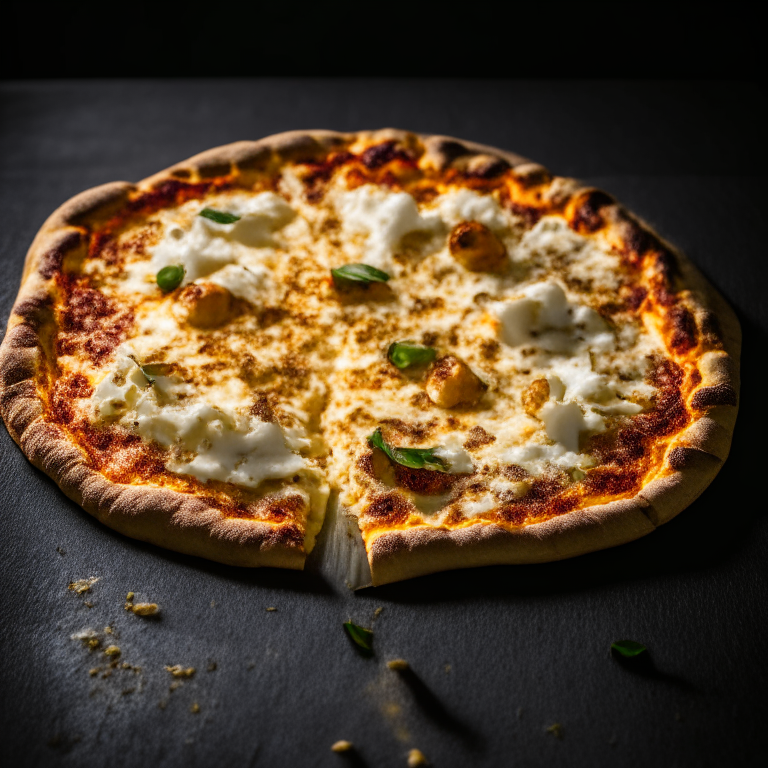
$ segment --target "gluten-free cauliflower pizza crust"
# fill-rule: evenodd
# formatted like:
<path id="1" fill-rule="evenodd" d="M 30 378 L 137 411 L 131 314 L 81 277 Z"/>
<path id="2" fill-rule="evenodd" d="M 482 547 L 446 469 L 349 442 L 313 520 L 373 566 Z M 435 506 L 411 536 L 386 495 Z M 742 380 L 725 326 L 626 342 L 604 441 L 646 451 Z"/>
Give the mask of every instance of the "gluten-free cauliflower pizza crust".
<path id="1" fill-rule="evenodd" d="M 70 199 L 47 220 L 32 245 L 0 355 L 1 408 L 8 430 L 29 459 L 86 510 L 117 531 L 167 548 L 237 565 L 301 568 L 322 526 L 329 496 L 360 530 L 374 585 L 449 568 L 555 560 L 626 542 L 648 533 L 689 505 L 716 475 L 729 450 L 737 407 L 740 330 L 732 311 L 686 259 L 606 195 L 505 152 L 450 138 L 390 130 L 347 134 L 322 131 L 294 132 L 210 150 L 138 184 L 112 183 Z"/>

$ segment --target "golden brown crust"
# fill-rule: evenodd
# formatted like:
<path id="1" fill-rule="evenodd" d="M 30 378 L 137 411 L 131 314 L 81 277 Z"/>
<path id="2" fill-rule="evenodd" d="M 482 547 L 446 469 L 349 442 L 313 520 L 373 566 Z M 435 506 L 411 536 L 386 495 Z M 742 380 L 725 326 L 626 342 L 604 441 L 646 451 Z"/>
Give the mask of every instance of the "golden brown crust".
<path id="1" fill-rule="evenodd" d="M 579 187 L 573 180 L 554 179 L 546 169 L 509 152 L 445 136 L 421 136 L 393 129 L 346 134 L 329 131 L 293 131 L 254 141 L 243 141 L 206 151 L 134 185 L 121 181 L 91 189 L 67 201 L 48 218 L 27 252 L 22 283 L 0 352 L 0 411 L 11 435 L 31 461 L 59 484 L 66 494 L 107 525 L 127 535 L 178 551 L 236 565 L 273 565 L 301 569 L 306 554 L 293 533 L 259 521 L 229 518 L 196 498 L 169 490 L 112 483 L 89 466 L 85 456 L 57 426 L 44 421 L 44 399 L 34 383 L 47 352 L 46 331 L 51 321 L 50 302 L 54 274 L 86 249 L 88 229 L 114 214 L 134 196 L 173 180 L 197 181 L 274 170 L 284 161 L 308 161 L 360 141 L 372 145 L 392 140 L 407 146 L 421 141 L 426 162 L 437 170 L 457 169 L 481 178 L 492 178 L 509 170 L 527 188 L 540 188 L 564 203 L 577 231 L 588 234 L 602 228 L 619 249 L 633 257 L 651 240 L 671 254 L 699 333 L 707 340 L 708 349 L 697 363 L 702 379 L 688 399 L 695 420 L 668 445 L 663 468 L 635 498 L 582 509 L 512 530 L 484 522 L 448 531 L 422 528 L 383 532 L 371 541 L 369 557 L 375 585 L 445 569 L 496 563 L 539 562 L 564 558 L 633 540 L 675 516 L 705 489 L 727 457 L 737 413 L 740 328 L 733 311 L 694 266 L 602 191 Z"/>

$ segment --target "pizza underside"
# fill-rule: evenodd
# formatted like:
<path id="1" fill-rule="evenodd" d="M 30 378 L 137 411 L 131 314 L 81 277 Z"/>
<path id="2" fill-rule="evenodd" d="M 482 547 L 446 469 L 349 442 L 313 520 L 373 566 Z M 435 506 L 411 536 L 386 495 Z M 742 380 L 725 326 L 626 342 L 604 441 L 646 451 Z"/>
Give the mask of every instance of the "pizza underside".
<path id="1" fill-rule="evenodd" d="M 69 200 L 48 219 L 29 250 L 21 288 L 0 353 L 0 407 L 9 431 L 30 460 L 91 514 L 126 535 L 233 565 L 301 568 L 321 529 L 330 498 L 338 546 L 354 562 L 354 585 L 379 584 L 450 568 L 555 560 L 626 542 L 648 533 L 690 504 L 716 475 L 729 450 L 737 408 L 740 327 L 729 307 L 685 258 L 607 196 L 508 153 L 449 138 L 390 130 L 364 133 L 295 132 L 211 150 L 135 185 L 114 182 Z M 359 568 L 356 551 L 365 551 L 368 568 Z"/>

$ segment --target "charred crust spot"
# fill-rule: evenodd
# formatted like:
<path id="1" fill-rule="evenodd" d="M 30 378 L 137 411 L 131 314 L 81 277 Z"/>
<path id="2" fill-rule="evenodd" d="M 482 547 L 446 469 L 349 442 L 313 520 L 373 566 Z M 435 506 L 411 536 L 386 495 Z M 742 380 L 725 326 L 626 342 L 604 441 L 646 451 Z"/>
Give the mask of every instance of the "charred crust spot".
<path id="1" fill-rule="evenodd" d="M 668 250 L 664 249 L 656 253 L 654 257 L 654 265 L 657 272 L 670 285 L 679 271 L 676 258 Z"/>
<path id="2" fill-rule="evenodd" d="M 722 342 L 723 335 L 721 325 L 719 319 L 713 312 L 706 311 L 701 314 L 701 330 L 702 334 L 709 344 L 713 346 L 719 346 Z"/>
<path id="3" fill-rule="evenodd" d="M 458 141 L 450 139 L 442 139 L 432 142 L 432 150 L 444 158 L 446 164 L 448 165 L 458 158 L 466 155 L 471 152 L 465 145 Z"/>
<path id="4" fill-rule="evenodd" d="M 510 164 L 504 158 L 489 156 L 478 156 L 474 161 L 470 163 L 467 172 L 467 176 L 482 179 L 490 179 L 498 177 L 511 168 Z"/>
<path id="5" fill-rule="evenodd" d="M 51 298 L 46 294 L 40 293 L 25 299 L 18 303 L 14 309 L 14 313 L 23 319 L 33 327 L 38 327 L 51 307 Z"/>
<path id="6" fill-rule="evenodd" d="M 510 465 L 503 467 L 501 471 L 503 476 L 510 480 L 519 482 L 531 477 L 530 473 L 522 467 L 518 465 Z"/>
<path id="7" fill-rule="evenodd" d="M 591 492 L 596 494 L 617 495 L 629 493 L 638 487 L 641 478 L 640 473 L 637 469 L 623 465 L 618 467 L 610 466 L 600 467 L 590 471 L 584 481 L 584 486 Z"/>
<path id="8" fill-rule="evenodd" d="M 39 335 L 28 323 L 23 323 L 14 327 L 8 334 L 7 344 L 12 348 L 27 348 L 36 347 L 39 342 Z"/>
<path id="9" fill-rule="evenodd" d="M 533 227 L 539 220 L 544 213 L 540 210 L 531 206 L 527 206 L 510 200 L 507 204 L 508 209 L 514 214 L 522 218 L 527 228 Z"/>
<path id="10" fill-rule="evenodd" d="M 40 265 L 38 269 L 39 274 L 45 279 L 52 279 L 56 273 L 61 271 L 62 263 L 65 256 L 70 252 L 80 247 L 84 244 L 84 235 L 78 231 L 69 231 L 61 238 L 58 243 L 45 252 L 41 258 Z"/>
<path id="11" fill-rule="evenodd" d="M 232 166 L 230 162 L 216 161 L 204 161 L 197 166 L 197 171 L 201 179 L 207 179 L 227 176 L 231 174 L 232 170 Z"/>
<path id="12" fill-rule="evenodd" d="M 730 384 L 723 383 L 716 385 L 703 387 L 694 394 L 691 401 L 691 406 L 697 410 L 705 410 L 712 407 L 723 406 L 727 405 L 732 406 L 737 406 L 737 395 L 734 389 Z"/>
<path id="13" fill-rule="evenodd" d="M 90 397 L 93 392 L 93 388 L 86 377 L 81 374 L 61 376 L 55 383 L 52 391 L 49 405 L 51 417 L 56 423 L 63 424 L 71 423 L 74 417 L 73 400 Z"/>
<path id="14" fill-rule="evenodd" d="M 598 190 L 591 190 L 583 195 L 577 200 L 569 223 L 572 229 L 581 234 L 592 234 L 605 226 L 605 221 L 601 213 L 601 209 L 616 202 L 606 193 Z"/>
<path id="15" fill-rule="evenodd" d="M 304 546 L 304 537 L 298 525 L 294 524 L 283 524 L 273 528 L 272 532 L 267 537 L 267 545 L 281 548 L 286 547 L 303 550 Z"/>
<path id="16" fill-rule="evenodd" d="M 672 308 L 668 313 L 668 317 L 672 330 L 672 334 L 670 340 L 670 345 L 677 353 L 684 353 L 696 346 L 697 340 L 697 329 L 695 319 L 691 311 L 684 307 L 677 306 Z"/>
<path id="17" fill-rule="evenodd" d="M 393 491 L 376 496 L 365 510 L 365 514 L 370 517 L 376 519 L 378 524 L 391 526 L 404 523 L 408 520 L 409 516 L 415 511 L 413 504 L 399 493 L 395 491 Z"/>
<path id="18" fill-rule="evenodd" d="M 293 493 L 293 495 L 277 496 L 268 496 L 260 500 L 255 504 L 250 505 L 249 513 L 252 516 L 266 517 L 272 521 L 281 522 L 294 519 L 300 513 L 306 509 L 306 502 L 303 497 Z"/>
<path id="19" fill-rule="evenodd" d="M 648 294 L 647 289 L 641 286 L 627 286 L 623 292 L 624 304 L 627 309 L 633 312 L 637 312 Z"/>
<path id="20" fill-rule="evenodd" d="M 639 266 L 643 255 L 658 242 L 648 231 L 635 221 L 622 212 L 619 217 L 623 221 L 622 232 L 622 242 L 621 251 L 628 263 L 632 266 Z"/>
<path id="21" fill-rule="evenodd" d="M 276 420 L 269 394 L 265 392 L 256 392 L 254 398 L 254 402 L 250 408 L 250 414 L 265 422 L 275 422 Z"/>
<path id="22" fill-rule="evenodd" d="M 379 168 L 393 160 L 398 159 L 410 162 L 412 159 L 406 152 L 397 147 L 397 142 L 394 140 L 389 140 L 369 147 L 361 153 L 360 159 L 364 166 L 370 170 Z"/>
<path id="23" fill-rule="evenodd" d="M 497 437 L 489 433 L 480 426 L 475 426 L 470 430 L 464 443 L 464 448 L 469 451 L 473 451 L 480 447 L 493 443 Z"/>
<path id="24" fill-rule="evenodd" d="M 550 183 L 552 179 L 551 173 L 544 167 L 537 164 L 527 163 L 523 165 L 515 167 L 514 172 L 515 179 L 525 188 L 529 188 Z"/>
<path id="25" fill-rule="evenodd" d="M 394 464 L 394 470 L 396 483 L 416 493 L 427 495 L 436 495 L 448 492 L 457 480 L 458 476 L 427 469 L 416 469 Z"/>

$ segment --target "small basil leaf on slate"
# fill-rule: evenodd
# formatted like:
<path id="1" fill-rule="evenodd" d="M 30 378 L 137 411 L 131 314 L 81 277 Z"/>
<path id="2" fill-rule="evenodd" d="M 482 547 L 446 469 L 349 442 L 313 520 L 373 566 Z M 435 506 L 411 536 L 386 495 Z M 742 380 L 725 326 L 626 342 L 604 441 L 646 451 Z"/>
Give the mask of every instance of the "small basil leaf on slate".
<path id="1" fill-rule="evenodd" d="M 230 224 L 240 220 L 241 217 L 234 214 L 219 211 L 206 207 L 198 214 L 201 216 L 217 223 L 222 224 Z"/>
<path id="2" fill-rule="evenodd" d="M 436 357 L 436 350 L 431 347 L 420 345 L 413 341 L 409 340 L 398 342 L 394 342 L 388 349 L 388 358 L 398 369 L 404 369 L 414 365 L 423 365 L 432 362 Z"/>
<path id="3" fill-rule="evenodd" d="M 183 266 L 177 265 L 163 267 L 156 275 L 156 282 L 160 289 L 165 292 L 170 292 L 180 285 L 184 277 L 185 271 Z"/>
<path id="4" fill-rule="evenodd" d="M 373 639 L 373 632 L 357 625 L 351 622 L 345 622 L 343 625 L 348 634 L 358 647 L 367 654 L 371 654 L 373 651 L 372 645 Z"/>
<path id="5" fill-rule="evenodd" d="M 363 283 L 367 284 L 373 282 L 386 282 L 390 279 L 390 275 L 385 272 L 365 264 L 357 263 L 342 266 L 331 270 L 332 276 L 336 279 Z"/>
<path id="6" fill-rule="evenodd" d="M 628 658 L 634 657 L 647 650 L 646 646 L 640 643 L 630 640 L 622 640 L 613 643 L 610 648 L 622 656 Z"/>
<path id="7" fill-rule="evenodd" d="M 416 469 L 425 469 L 443 472 L 447 472 L 450 467 L 446 461 L 439 457 L 434 455 L 435 448 L 422 449 L 412 448 L 399 448 L 388 445 L 383 438 L 380 428 L 375 431 L 368 439 L 369 444 L 383 451 L 390 459 L 403 466 Z"/>

